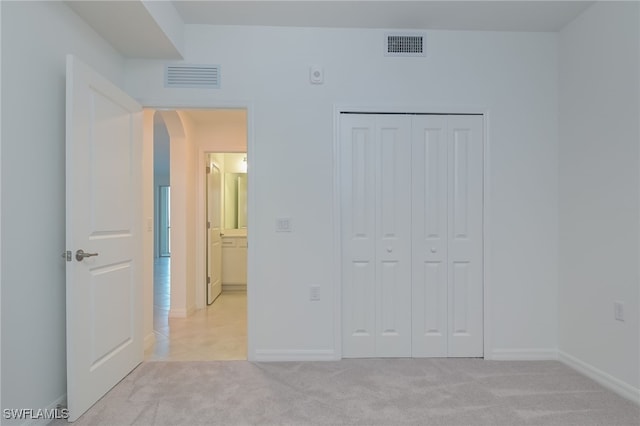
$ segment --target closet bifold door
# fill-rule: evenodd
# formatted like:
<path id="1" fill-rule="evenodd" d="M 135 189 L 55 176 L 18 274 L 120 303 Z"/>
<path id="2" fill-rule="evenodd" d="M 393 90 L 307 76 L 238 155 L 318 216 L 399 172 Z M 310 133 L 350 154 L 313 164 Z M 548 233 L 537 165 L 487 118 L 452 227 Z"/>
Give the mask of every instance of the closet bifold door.
<path id="1" fill-rule="evenodd" d="M 439 115 L 414 116 L 412 134 L 412 279 L 412 357 L 448 357 L 448 352 L 448 263 L 448 202 L 447 169 L 448 147 L 447 116 Z"/>
<path id="2" fill-rule="evenodd" d="M 483 116 L 462 115 L 440 116 L 414 116 L 412 143 L 412 220 L 412 315 L 413 357 L 483 357 L 483 254 L 482 250 L 483 176 Z"/>
<path id="3" fill-rule="evenodd" d="M 448 116 L 448 206 L 449 210 L 448 249 L 448 335 L 448 357 L 483 357 L 483 351 L 483 132 L 483 116 Z"/>
<path id="4" fill-rule="evenodd" d="M 343 352 L 343 357 L 411 357 L 411 134 L 411 117 L 402 115 L 343 114 L 340 118 L 340 162 L 341 196 Z"/>

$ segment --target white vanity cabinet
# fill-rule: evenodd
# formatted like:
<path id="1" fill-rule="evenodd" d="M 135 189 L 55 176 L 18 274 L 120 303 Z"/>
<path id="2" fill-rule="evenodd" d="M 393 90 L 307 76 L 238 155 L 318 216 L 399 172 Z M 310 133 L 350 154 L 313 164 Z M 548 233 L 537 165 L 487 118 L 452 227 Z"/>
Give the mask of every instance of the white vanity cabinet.
<path id="1" fill-rule="evenodd" d="M 225 232 L 222 241 L 222 285 L 223 291 L 246 290 L 247 276 L 247 242 L 246 231 L 244 235 Z"/>

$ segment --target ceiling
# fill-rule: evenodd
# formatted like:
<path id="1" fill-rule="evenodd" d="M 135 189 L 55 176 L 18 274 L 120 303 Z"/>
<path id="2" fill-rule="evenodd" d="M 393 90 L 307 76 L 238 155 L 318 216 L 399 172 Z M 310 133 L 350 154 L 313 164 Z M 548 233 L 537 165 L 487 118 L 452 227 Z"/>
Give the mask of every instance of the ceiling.
<path id="1" fill-rule="evenodd" d="M 592 1 L 241 1 L 207 1 L 173 0 L 174 6 L 186 24 L 239 25 L 329 27 L 464 30 L 531 31 L 558 31 L 593 3 Z"/>
<path id="2" fill-rule="evenodd" d="M 552 32 L 558 31 L 595 2 L 589 1 L 527 1 L 523 0 L 503 1 L 270 1 L 255 1 L 235 0 L 231 1 L 153 0 L 66 0 L 67 5 L 126 57 L 149 59 L 184 59 L 184 26 L 189 24 L 355 28 L 363 28 L 432 30 L 474 30 Z"/>

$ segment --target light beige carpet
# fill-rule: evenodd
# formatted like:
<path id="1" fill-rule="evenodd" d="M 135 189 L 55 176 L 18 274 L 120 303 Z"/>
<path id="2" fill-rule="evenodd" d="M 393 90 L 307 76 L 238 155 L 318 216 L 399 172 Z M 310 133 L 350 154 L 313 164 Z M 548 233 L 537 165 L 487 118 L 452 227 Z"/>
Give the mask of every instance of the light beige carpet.
<path id="1" fill-rule="evenodd" d="M 196 362 L 145 362 L 136 369 L 74 424 L 81 425 L 337 425 L 573 425 L 639 426 L 640 408 L 558 362 L 552 361 L 493 362 L 476 359 L 369 359 L 326 362 L 250 363 L 246 361 Z"/>

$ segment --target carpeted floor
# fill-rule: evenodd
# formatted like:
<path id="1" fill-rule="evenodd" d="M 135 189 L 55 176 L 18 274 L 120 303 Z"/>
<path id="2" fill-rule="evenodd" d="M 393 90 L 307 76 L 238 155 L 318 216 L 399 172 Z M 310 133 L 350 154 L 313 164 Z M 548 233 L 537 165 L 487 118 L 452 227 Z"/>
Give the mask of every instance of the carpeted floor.
<path id="1" fill-rule="evenodd" d="M 325 425 L 538 425 L 605 425 L 636 426 L 640 424 L 640 408 L 558 362 L 552 361 L 487 361 L 476 359 L 368 359 L 331 362 L 250 363 L 246 361 L 196 362 L 144 362 L 78 420 L 76 425 Z M 66 425 L 62 420 L 54 425 Z"/>

